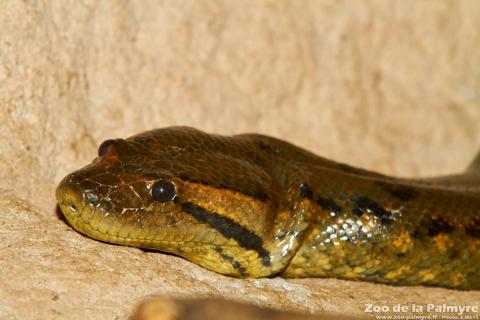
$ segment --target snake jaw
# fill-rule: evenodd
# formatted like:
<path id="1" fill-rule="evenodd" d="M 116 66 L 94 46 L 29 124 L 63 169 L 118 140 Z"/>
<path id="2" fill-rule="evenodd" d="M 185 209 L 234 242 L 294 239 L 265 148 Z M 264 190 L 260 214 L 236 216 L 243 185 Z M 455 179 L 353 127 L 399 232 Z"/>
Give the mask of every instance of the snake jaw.
<path id="1" fill-rule="evenodd" d="M 151 203 L 147 208 L 138 208 L 133 212 L 129 212 L 124 208 L 119 211 L 115 211 L 115 202 L 105 200 L 94 192 L 95 188 L 89 187 L 82 190 L 75 176 L 67 176 L 59 185 L 56 192 L 56 196 L 61 210 L 69 223 L 78 232 L 96 240 L 110 243 L 143 248 L 147 248 L 180 255 L 206 268 L 222 274 L 237 276 L 268 276 L 272 274 L 271 266 L 262 264 L 262 251 L 255 247 L 244 248 L 228 235 L 222 235 L 215 230 L 216 221 L 209 227 L 199 221 L 199 216 L 195 218 L 181 210 L 175 210 L 175 204 L 169 204 Z M 232 220 L 231 224 L 236 225 Z"/>

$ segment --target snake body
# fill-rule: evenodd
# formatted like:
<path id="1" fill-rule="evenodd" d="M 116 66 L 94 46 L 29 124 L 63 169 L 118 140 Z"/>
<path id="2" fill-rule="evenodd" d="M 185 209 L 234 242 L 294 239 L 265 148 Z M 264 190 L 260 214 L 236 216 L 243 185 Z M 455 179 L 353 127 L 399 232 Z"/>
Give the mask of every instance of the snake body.
<path id="1" fill-rule="evenodd" d="M 125 139 L 106 140 L 99 148 L 99 156 L 91 164 L 66 176 L 58 186 L 56 196 L 63 214 L 74 229 L 92 238 L 106 242 L 174 253 L 215 272 L 238 277 L 267 277 L 277 275 L 288 277 L 332 277 L 400 285 L 423 285 L 465 289 L 480 289 L 480 157 L 476 160 L 464 174 L 420 180 L 395 178 L 328 160 L 281 140 L 257 134 L 229 136 L 212 135 L 187 127 L 172 127 L 150 131 Z"/>

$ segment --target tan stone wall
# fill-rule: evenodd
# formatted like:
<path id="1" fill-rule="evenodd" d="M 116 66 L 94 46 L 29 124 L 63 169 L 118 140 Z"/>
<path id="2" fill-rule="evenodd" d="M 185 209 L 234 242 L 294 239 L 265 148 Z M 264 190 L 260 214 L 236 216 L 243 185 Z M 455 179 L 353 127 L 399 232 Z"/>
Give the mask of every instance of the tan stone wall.
<path id="1" fill-rule="evenodd" d="M 0 217 L 0 318 L 61 319 L 123 319 L 138 299 L 147 294 L 218 295 L 250 301 L 279 308 L 362 316 L 363 303 L 384 301 L 403 302 L 480 303 L 480 293 L 456 292 L 442 289 L 402 288 L 332 280 L 237 280 L 215 275 L 179 258 L 99 243 L 75 233 L 55 216 L 54 186 L 65 174 L 88 163 L 95 155 L 97 145 L 106 138 L 123 137 L 151 128 L 182 124 L 217 133 L 261 132 L 283 138 L 330 158 L 386 173 L 413 176 L 446 173 L 463 169 L 480 147 L 480 1 L 473 1 L 201 1 L 10 1 L 0 4 L 0 199 L 2 210 Z"/>

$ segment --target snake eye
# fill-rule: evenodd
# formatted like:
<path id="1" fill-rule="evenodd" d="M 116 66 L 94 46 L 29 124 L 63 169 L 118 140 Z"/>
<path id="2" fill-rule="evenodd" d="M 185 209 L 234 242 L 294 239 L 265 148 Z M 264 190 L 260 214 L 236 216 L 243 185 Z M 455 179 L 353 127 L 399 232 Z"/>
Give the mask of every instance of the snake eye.
<path id="1" fill-rule="evenodd" d="M 176 194 L 176 190 L 174 185 L 171 181 L 165 180 L 159 180 L 152 185 L 152 196 L 154 200 L 162 202 L 167 202 L 171 201 L 175 198 Z"/>
<path id="2" fill-rule="evenodd" d="M 114 140 L 110 139 L 108 139 L 101 143 L 98 149 L 98 156 L 101 157 L 105 155 L 108 151 L 109 147 L 114 143 Z"/>

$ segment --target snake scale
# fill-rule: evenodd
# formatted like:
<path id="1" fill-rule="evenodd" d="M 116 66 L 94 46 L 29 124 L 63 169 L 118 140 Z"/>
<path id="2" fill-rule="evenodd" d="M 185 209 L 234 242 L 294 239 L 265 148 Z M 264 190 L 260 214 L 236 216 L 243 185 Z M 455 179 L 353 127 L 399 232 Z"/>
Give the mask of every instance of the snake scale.
<path id="1" fill-rule="evenodd" d="M 392 177 L 330 161 L 284 141 L 259 134 L 246 134 L 231 136 L 212 135 L 189 127 L 169 127 L 145 132 L 126 139 L 107 140 L 100 145 L 97 158 L 89 165 L 66 176 L 57 187 L 56 195 L 61 211 L 74 229 L 92 238 L 110 243 L 153 249 L 178 255 L 215 272 L 236 277 L 329 277 L 385 283 L 395 285 L 421 285 L 465 289 L 480 289 L 480 156 L 476 159 L 464 174 L 428 179 L 404 179 Z"/>

